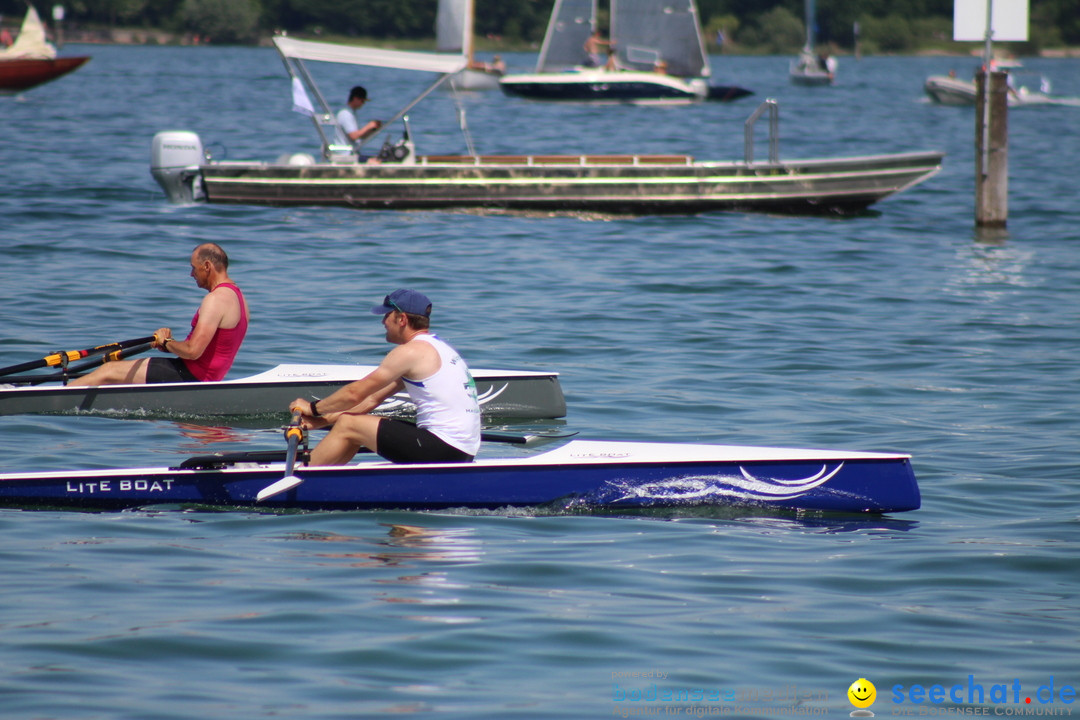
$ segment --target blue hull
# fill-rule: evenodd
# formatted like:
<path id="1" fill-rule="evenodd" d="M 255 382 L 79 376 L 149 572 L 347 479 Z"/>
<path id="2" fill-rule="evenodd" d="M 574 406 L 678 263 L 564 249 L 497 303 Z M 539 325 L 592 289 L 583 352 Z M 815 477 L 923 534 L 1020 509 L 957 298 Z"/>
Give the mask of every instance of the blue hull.
<path id="1" fill-rule="evenodd" d="M 908 456 L 800 451 L 817 455 L 763 459 L 718 457 L 740 447 L 574 442 L 552 452 L 527 458 L 481 460 L 471 464 L 395 465 L 378 462 L 343 467 L 297 468 L 295 474 L 305 481 L 294 489 L 258 503 L 256 493 L 282 477 L 282 466 L 196 470 L 157 468 L 13 474 L 0 475 L 0 505 L 112 510 L 161 504 L 217 506 L 231 508 L 289 508 L 315 510 L 486 508 L 553 506 L 589 510 L 715 506 L 740 506 L 866 513 L 901 512 L 920 507 L 919 491 Z M 715 459 L 702 459 L 700 451 L 679 455 L 683 447 L 695 451 L 712 447 L 722 451 Z M 656 450 L 663 449 L 669 457 L 658 458 Z"/>

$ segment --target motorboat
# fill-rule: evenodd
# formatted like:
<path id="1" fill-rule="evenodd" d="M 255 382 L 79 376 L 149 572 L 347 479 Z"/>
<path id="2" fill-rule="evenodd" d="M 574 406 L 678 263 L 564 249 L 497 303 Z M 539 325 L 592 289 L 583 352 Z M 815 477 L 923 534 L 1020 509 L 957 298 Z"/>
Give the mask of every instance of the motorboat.
<path id="1" fill-rule="evenodd" d="M 977 86 L 974 80 L 966 80 L 956 77 L 955 72 L 945 75 L 931 75 L 924 81 L 924 90 L 932 102 L 944 105 L 959 106 L 972 106 L 976 104 Z M 1050 105 L 1080 106 L 1080 98 L 1059 97 L 1050 94 L 1050 86 L 1048 81 L 1040 76 L 1038 89 L 1033 89 L 1025 85 L 1017 85 L 1012 79 L 1013 75 L 1010 73 L 1006 102 L 1009 107 L 1020 107 Z"/>
<path id="2" fill-rule="evenodd" d="M 559 154 L 486 155 L 475 152 L 469 140 L 469 154 L 418 154 L 405 115 L 431 92 L 468 66 L 462 54 L 409 52 L 339 45 L 280 36 L 273 39 L 291 77 L 294 105 L 310 116 L 323 146 L 321 159 L 305 154 L 288 155 L 273 162 L 236 160 L 216 161 L 206 153 L 199 134 L 188 130 L 161 131 L 153 137 L 150 171 L 172 201 L 289 206 L 306 205 L 339 206 L 362 210 L 467 210 L 501 212 L 582 212 L 633 215 L 738 210 L 822 214 L 859 212 L 940 172 L 943 153 L 935 151 L 782 161 L 779 154 L 779 107 L 775 100 L 763 102 L 745 123 L 743 160 L 703 161 L 686 154 Z M 405 129 L 399 141 L 384 141 L 376 163 L 360 162 L 354 146 L 337 145 L 337 120 L 304 64 L 315 61 L 426 71 L 439 77 L 383 126 L 383 133 L 401 119 Z M 768 159 L 755 158 L 755 123 L 768 115 Z"/>

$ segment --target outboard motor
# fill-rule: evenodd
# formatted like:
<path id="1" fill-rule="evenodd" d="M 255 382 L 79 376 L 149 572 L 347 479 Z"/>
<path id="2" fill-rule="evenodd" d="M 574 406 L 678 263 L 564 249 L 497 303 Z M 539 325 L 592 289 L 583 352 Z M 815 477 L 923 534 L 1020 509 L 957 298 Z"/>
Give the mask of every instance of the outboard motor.
<path id="1" fill-rule="evenodd" d="M 153 137 L 151 152 L 151 174 L 164 190 L 170 202 L 177 203 L 190 203 L 205 199 L 199 168 L 206 160 L 201 141 L 197 133 L 186 131 L 161 131 Z"/>

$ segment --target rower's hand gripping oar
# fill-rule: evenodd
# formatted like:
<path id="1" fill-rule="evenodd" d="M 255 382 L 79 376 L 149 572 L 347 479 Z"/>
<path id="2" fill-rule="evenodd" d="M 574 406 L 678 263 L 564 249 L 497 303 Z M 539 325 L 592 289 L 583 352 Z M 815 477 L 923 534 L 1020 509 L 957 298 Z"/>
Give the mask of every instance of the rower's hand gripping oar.
<path id="1" fill-rule="evenodd" d="M 306 434 L 300 424 L 300 412 L 295 412 L 289 425 L 285 430 L 285 436 L 288 442 L 286 458 L 285 476 L 281 479 L 263 489 L 257 493 L 256 500 L 260 502 L 296 487 L 304 481 L 293 474 L 299 444 Z"/>
<path id="2" fill-rule="evenodd" d="M 69 362 L 73 362 L 90 356 L 128 348 L 152 342 L 154 337 L 150 336 L 110 343 L 82 350 L 66 351 L 57 351 L 40 359 L 6 367 L 0 369 L 0 376 L 15 374 L 40 368 L 61 366 L 66 367 Z"/>

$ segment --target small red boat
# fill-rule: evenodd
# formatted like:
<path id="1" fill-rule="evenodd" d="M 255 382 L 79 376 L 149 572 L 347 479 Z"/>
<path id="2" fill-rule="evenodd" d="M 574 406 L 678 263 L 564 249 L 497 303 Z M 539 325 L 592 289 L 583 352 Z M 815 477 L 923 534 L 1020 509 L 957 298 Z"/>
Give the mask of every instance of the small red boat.
<path id="1" fill-rule="evenodd" d="M 61 57 L 53 59 L 26 59 L 0 60 L 0 93 L 9 94 L 20 92 L 55 79 L 75 70 L 91 58 L 87 56 L 79 57 Z"/>
<path id="2" fill-rule="evenodd" d="M 56 47 L 46 41 L 44 27 L 35 9 L 30 5 L 15 43 L 8 48 L 0 50 L 0 94 L 14 94 L 55 79 L 75 70 L 89 60 L 88 56 L 76 57 L 57 57 Z"/>

